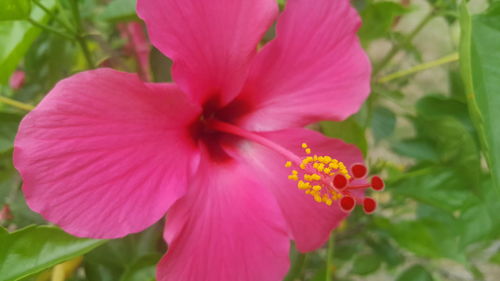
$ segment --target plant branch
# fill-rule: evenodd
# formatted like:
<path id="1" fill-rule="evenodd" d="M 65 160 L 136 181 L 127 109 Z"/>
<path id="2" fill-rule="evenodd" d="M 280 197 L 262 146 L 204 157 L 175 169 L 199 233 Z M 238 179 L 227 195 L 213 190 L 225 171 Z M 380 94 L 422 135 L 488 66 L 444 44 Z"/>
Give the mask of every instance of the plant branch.
<path id="1" fill-rule="evenodd" d="M 285 281 L 292 281 L 297 280 L 300 276 L 305 265 L 307 257 L 307 254 L 299 253 L 295 260 L 292 266 L 290 271 L 284 280 Z"/>
<path id="2" fill-rule="evenodd" d="M 48 15 L 52 18 L 54 19 L 62 25 L 68 32 L 73 33 L 74 33 L 74 30 L 65 22 L 60 19 L 55 13 L 45 6 L 38 0 L 33 0 L 34 3 L 40 8 Z"/>
<path id="3" fill-rule="evenodd" d="M 459 57 L 458 53 L 454 53 L 441 58 L 436 60 L 424 63 L 417 65 L 405 70 L 399 71 L 393 73 L 383 77 L 376 81 L 379 83 L 384 83 L 416 73 L 429 69 L 445 64 L 453 62 L 458 61 Z"/>
<path id="4" fill-rule="evenodd" d="M 431 19 L 433 19 L 435 15 L 435 11 L 431 11 L 428 15 L 423 18 L 422 20 L 408 35 L 400 44 L 393 45 L 392 49 L 389 52 L 380 62 L 380 63 L 375 66 L 373 72 L 373 76 L 377 76 L 379 73 L 393 58 L 404 46 L 412 42 L 416 35 L 429 23 Z"/>
<path id="5" fill-rule="evenodd" d="M 45 30 L 49 32 L 51 32 L 68 40 L 73 41 L 76 39 L 58 30 L 46 25 L 40 23 L 31 18 L 26 19 L 34 26 L 35 26 L 43 30 Z"/>
<path id="6" fill-rule="evenodd" d="M 329 239 L 327 252 L 326 269 L 325 277 L 325 281 L 332 281 L 333 279 L 333 274 L 332 270 L 333 266 L 333 256 L 335 240 L 335 236 L 333 230 L 332 232 Z"/>
<path id="7" fill-rule="evenodd" d="M 88 66 L 88 67 L 92 69 L 95 68 L 95 64 L 91 54 L 89 50 L 88 45 L 83 34 L 82 22 L 81 20 L 79 6 L 77 2 L 77 0 L 70 0 L 71 10 L 75 21 L 76 31 L 76 35 L 75 33 L 76 40 L 81 49 L 83 53 Z"/>
<path id="8" fill-rule="evenodd" d="M 30 111 L 34 109 L 34 106 L 32 105 L 20 102 L 6 97 L 0 96 L 0 103 L 3 103 L 19 109 L 27 111 Z"/>

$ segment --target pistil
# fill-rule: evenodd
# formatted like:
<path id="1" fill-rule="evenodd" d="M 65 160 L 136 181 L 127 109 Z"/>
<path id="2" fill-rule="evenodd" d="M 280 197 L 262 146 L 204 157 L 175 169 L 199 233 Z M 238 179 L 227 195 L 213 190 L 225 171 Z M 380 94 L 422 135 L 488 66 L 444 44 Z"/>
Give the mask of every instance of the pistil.
<path id="1" fill-rule="evenodd" d="M 285 167 L 293 169 L 287 179 L 297 182 L 298 189 L 304 190 L 306 195 L 310 195 L 317 202 L 332 206 L 334 201 L 338 201 L 338 205 L 344 212 L 350 212 L 354 209 L 356 205 L 362 205 L 365 213 L 370 214 L 374 212 L 377 207 L 377 203 L 373 198 L 364 196 L 365 190 L 370 188 L 376 191 L 380 191 L 384 189 L 384 182 L 379 176 L 373 176 L 368 184 L 366 178 L 368 174 L 368 170 L 365 165 L 358 163 L 351 166 L 350 173 L 344 163 L 328 155 L 324 155 L 320 156 L 311 154 L 312 150 L 306 143 L 302 143 L 301 147 L 304 151 L 305 156 L 301 157 L 280 145 L 262 136 L 252 132 L 247 131 L 237 126 L 214 119 L 206 121 L 206 126 L 213 130 L 239 136 L 267 147 L 280 154 L 289 160 L 285 162 Z"/>

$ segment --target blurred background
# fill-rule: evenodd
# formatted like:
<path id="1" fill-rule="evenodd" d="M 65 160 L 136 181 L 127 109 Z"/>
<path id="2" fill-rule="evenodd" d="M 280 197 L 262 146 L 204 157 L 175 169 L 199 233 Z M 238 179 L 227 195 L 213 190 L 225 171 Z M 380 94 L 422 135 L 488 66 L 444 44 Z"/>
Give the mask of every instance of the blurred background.
<path id="1" fill-rule="evenodd" d="M 372 94 L 359 113 L 340 123 L 327 121 L 311 126 L 325 134 L 357 145 L 364 153 L 372 173 L 384 175 L 386 191 L 374 195 L 380 204 L 377 213 L 368 216 L 357 209 L 332 235 L 330 246 L 311 253 L 301 254 L 291 249 L 292 268 L 285 280 L 388 281 L 496 281 L 500 275 L 500 196 L 498 184 L 500 160 L 498 130 L 494 124 L 498 102 L 500 78 L 490 73 L 500 74 L 500 10 L 496 1 L 474 0 L 466 5 L 453 0 L 410 0 L 392 1 L 354 0 L 353 4 L 361 14 L 364 24 L 358 34 L 374 65 Z M 101 280 L 142 281 L 154 280 L 155 265 L 167 248 L 161 237 L 162 222 L 141 233 L 111 241 L 101 241 L 74 238 L 51 226 L 27 207 L 20 189 L 21 181 L 11 162 L 13 142 L 20 119 L 60 80 L 85 69 L 103 66 L 138 73 L 147 81 L 170 81 L 170 61 L 149 44 L 143 23 L 135 15 L 135 0 L 30 0 L 14 14 L 0 5 L 0 144 L 0 223 L 10 234 L 0 228 L 0 273 L 9 264 L 9 274 L 0 274 L 0 280 Z M 263 40 L 263 45 L 275 36 L 271 28 Z M 282 8 L 286 1 L 278 1 Z"/>

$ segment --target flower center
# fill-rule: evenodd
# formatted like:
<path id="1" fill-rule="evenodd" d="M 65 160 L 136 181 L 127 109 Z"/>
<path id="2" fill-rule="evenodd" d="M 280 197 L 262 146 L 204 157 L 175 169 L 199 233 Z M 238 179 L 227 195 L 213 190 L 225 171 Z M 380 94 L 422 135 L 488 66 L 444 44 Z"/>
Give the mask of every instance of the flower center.
<path id="1" fill-rule="evenodd" d="M 257 134 L 242 129 L 234 125 L 214 119 L 207 121 L 206 126 L 212 130 L 232 134 L 250 140 L 265 146 L 273 150 L 290 160 L 285 163 L 285 167 L 292 169 L 288 179 L 297 182 L 297 187 L 305 192 L 305 194 L 312 196 L 315 201 L 330 206 L 336 201 L 341 209 L 346 212 L 350 212 L 355 208 L 356 204 L 362 205 L 365 213 L 370 214 L 376 210 L 377 204 L 373 198 L 364 196 L 364 190 L 371 188 L 376 191 L 380 191 L 384 189 L 384 182 L 379 176 L 373 176 L 368 184 L 366 178 L 368 171 L 366 166 L 358 163 L 351 166 L 350 173 L 344 163 L 328 155 L 311 155 L 312 151 L 305 142 L 300 146 L 303 148 L 306 156 L 300 157 L 291 151 L 268 139 Z"/>

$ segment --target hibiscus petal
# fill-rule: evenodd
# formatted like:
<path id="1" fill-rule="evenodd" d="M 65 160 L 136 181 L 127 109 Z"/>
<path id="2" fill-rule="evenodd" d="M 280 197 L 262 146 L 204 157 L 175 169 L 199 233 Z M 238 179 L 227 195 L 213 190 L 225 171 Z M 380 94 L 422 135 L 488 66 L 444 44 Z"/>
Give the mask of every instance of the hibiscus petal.
<path id="1" fill-rule="evenodd" d="M 274 130 L 302 126 L 316 121 L 328 119 L 341 120 L 356 112 L 369 94 L 371 68 L 369 60 L 359 43 L 356 32 L 360 25 L 359 16 L 348 0 L 288 0 L 286 9 L 278 20 L 277 29 L 277 38 L 264 47 L 262 51 L 255 57 L 246 85 L 239 99 L 256 109 L 248 115 L 243 117 L 241 122 L 246 128 L 254 130 Z"/>
<path id="2" fill-rule="evenodd" d="M 168 213 L 164 236 L 169 245 L 168 252 L 158 266 L 157 280 L 162 281 L 172 280 L 181 281 L 221 281 L 225 280 L 238 281 L 277 281 L 283 279 L 289 266 L 289 240 L 283 218 L 272 194 L 257 182 L 255 178 L 242 163 L 235 161 L 218 164 L 204 160 L 199 171 L 189 188 L 188 194 L 176 203 Z"/>
<path id="3" fill-rule="evenodd" d="M 255 144 L 245 148 L 245 154 L 257 177 L 271 189 L 277 199 L 288 225 L 289 229 L 298 249 L 303 252 L 315 250 L 326 242 L 331 231 L 347 216 L 341 211 L 336 202 L 331 206 L 314 201 L 310 195 L 306 195 L 303 190 L 299 190 L 295 181 L 290 181 L 287 177 L 290 173 L 290 168 L 285 168 L 284 163 L 289 160 L 266 147 Z M 326 137 L 317 132 L 305 129 L 290 129 L 279 131 L 263 133 L 262 135 L 300 156 L 305 154 L 301 146 L 303 142 L 307 143 L 312 150 L 312 154 L 328 155 L 342 162 L 348 167 L 354 163 L 363 163 L 361 152 L 353 145 L 347 144 L 340 140 Z"/>
<path id="4" fill-rule="evenodd" d="M 174 61 L 173 74 L 174 79 L 184 91 L 192 95 L 195 101 L 202 103 L 211 102 L 215 106 L 223 105 L 238 94 L 247 75 L 250 62 L 256 51 L 256 47 L 262 36 L 272 23 L 278 12 L 276 0 L 260 0 L 244 1 L 222 0 L 205 1 L 195 0 L 139 0 L 137 6 L 138 14 L 146 22 L 152 43 L 166 55 Z"/>
<path id="5" fill-rule="evenodd" d="M 106 69 L 100 69 L 81 73 L 59 82 L 37 107 L 23 119 L 15 141 L 14 162 L 24 181 L 23 189 L 29 206 L 48 220 L 59 225 L 73 235 L 97 238 L 114 238 L 141 231 L 161 218 L 172 204 L 185 193 L 189 171 L 197 153 L 186 126 L 201 112 L 199 108 L 191 104 L 176 86 L 167 84 L 149 85 L 140 81 L 137 76 Z"/>

